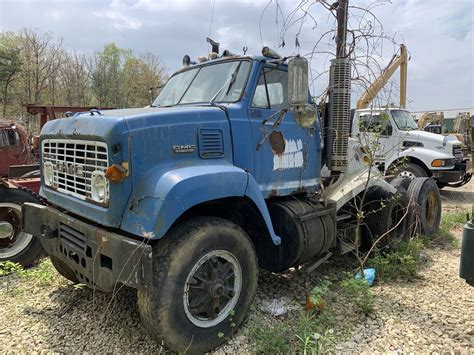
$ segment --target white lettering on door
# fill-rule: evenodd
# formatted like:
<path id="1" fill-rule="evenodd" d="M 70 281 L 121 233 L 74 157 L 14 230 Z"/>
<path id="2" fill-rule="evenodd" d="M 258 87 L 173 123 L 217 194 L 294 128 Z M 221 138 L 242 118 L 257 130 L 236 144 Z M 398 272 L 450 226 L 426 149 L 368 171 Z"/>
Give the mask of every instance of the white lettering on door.
<path id="1" fill-rule="evenodd" d="M 303 151 L 303 146 L 301 138 L 297 140 L 285 139 L 285 150 L 283 154 L 279 155 L 274 155 L 273 160 L 273 170 L 280 170 L 297 168 L 301 168 L 304 162 Z"/>

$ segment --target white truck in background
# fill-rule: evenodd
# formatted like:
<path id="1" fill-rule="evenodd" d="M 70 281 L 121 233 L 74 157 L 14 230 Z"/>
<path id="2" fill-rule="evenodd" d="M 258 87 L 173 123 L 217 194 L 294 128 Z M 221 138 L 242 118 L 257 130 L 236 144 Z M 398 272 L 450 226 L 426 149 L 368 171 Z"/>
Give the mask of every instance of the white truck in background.
<path id="1" fill-rule="evenodd" d="M 402 108 L 366 108 L 353 111 L 351 134 L 352 138 L 360 141 L 363 146 L 365 142 L 378 142 L 377 146 L 373 148 L 376 162 L 380 170 L 388 176 L 434 177 L 439 187 L 451 186 L 455 187 L 462 186 L 471 179 L 471 161 L 463 156 L 462 143 L 454 137 L 440 135 L 420 130 L 410 112 Z"/>

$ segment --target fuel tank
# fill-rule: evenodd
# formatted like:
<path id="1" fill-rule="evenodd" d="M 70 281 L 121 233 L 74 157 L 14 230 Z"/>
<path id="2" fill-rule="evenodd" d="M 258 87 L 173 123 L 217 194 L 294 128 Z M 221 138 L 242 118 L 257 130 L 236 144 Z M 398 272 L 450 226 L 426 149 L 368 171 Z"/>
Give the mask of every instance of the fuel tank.
<path id="1" fill-rule="evenodd" d="M 281 244 L 267 249 L 265 255 L 259 257 L 261 267 L 273 272 L 279 272 L 295 266 L 300 265 L 312 259 L 316 259 L 324 254 L 330 249 L 336 246 L 336 230 L 335 203 L 328 203 L 327 207 L 318 203 L 300 199 L 284 200 L 269 203 L 269 211 L 275 231 L 281 238 Z"/>

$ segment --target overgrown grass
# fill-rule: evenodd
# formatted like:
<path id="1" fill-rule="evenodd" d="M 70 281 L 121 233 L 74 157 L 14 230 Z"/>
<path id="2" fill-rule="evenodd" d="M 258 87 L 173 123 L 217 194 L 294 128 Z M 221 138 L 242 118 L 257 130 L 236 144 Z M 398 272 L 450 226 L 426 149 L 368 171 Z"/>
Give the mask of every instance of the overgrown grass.
<path id="1" fill-rule="evenodd" d="M 467 220 L 467 215 L 471 212 L 467 209 L 462 212 L 453 212 L 443 213 L 441 217 L 440 229 L 436 234 L 429 242 L 429 244 L 438 245 L 457 248 L 459 247 L 459 240 L 453 235 L 452 230 L 455 228 L 461 228 L 465 224 Z"/>
<path id="2" fill-rule="evenodd" d="M 401 242 L 394 248 L 390 251 L 382 253 L 376 251 L 368 260 L 366 264 L 376 270 L 378 281 L 391 281 L 403 279 L 405 281 L 410 281 L 418 277 L 421 264 L 425 261 L 422 252 L 425 245 L 424 239 L 420 238 L 415 238 L 408 241 Z"/>
<path id="3" fill-rule="evenodd" d="M 341 285 L 344 297 L 354 304 L 361 312 L 367 315 L 373 312 L 374 306 L 374 302 L 375 298 L 371 288 L 365 279 L 361 278 L 356 280 L 353 275 L 349 274 L 346 278 L 341 281 Z"/>
<path id="4" fill-rule="evenodd" d="M 15 295 L 20 295 L 29 289 L 33 286 L 36 286 L 40 287 L 50 285 L 56 280 L 58 275 L 49 259 L 44 259 L 35 266 L 35 267 L 28 269 L 23 268 L 20 264 L 9 261 L 0 262 L 0 277 L 6 277 L 6 286 L 7 292 L 11 292 Z M 16 280 L 6 276 L 17 276 Z"/>
<path id="5" fill-rule="evenodd" d="M 335 343 L 334 338 L 334 329 L 329 325 L 333 323 L 332 315 L 326 310 L 320 313 L 312 311 L 301 310 L 299 314 L 296 318 L 284 319 L 274 319 L 269 322 L 265 322 L 262 317 L 253 318 L 247 332 L 247 335 L 252 344 L 252 353 L 276 353 L 283 354 L 288 353 L 315 354 L 322 354 L 332 350 Z"/>
<path id="6" fill-rule="evenodd" d="M 288 324 L 282 320 L 275 320 L 271 322 L 271 324 L 266 323 L 262 318 L 253 318 L 251 324 L 248 330 L 248 336 L 253 344 L 253 352 L 258 353 L 290 353 L 292 349 L 291 338 L 291 330 Z"/>
<path id="7" fill-rule="evenodd" d="M 321 279 L 309 293 L 305 308 L 298 311 L 290 311 L 287 319 L 269 318 L 255 312 L 247 327 L 246 334 L 252 345 L 252 353 L 277 353 L 322 354 L 334 351 L 336 328 L 341 332 L 340 322 L 336 321 L 336 316 L 340 311 L 341 303 L 352 304 L 366 314 L 372 311 L 374 298 L 372 291 L 365 280 L 355 280 L 353 275 L 348 274 L 341 282 L 332 282 L 327 279 Z"/>
<path id="8" fill-rule="evenodd" d="M 441 219 L 440 228 L 436 235 L 430 238 L 421 234 L 410 240 L 400 242 L 388 252 L 383 253 L 376 251 L 370 256 L 366 263 L 367 266 L 376 269 L 378 282 L 387 282 L 399 280 L 410 281 L 419 277 L 419 272 L 426 259 L 423 249 L 426 247 L 440 246 L 449 248 L 453 247 L 455 248 L 459 246 L 459 242 L 452 232 L 454 228 L 463 226 L 466 221 L 466 214 L 470 211 L 466 210 L 465 212 L 455 212 L 443 213 Z"/>
<path id="9" fill-rule="evenodd" d="M 334 337 L 334 330 L 331 326 L 332 318 L 328 311 L 324 311 L 318 315 L 314 312 L 303 312 L 299 318 L 295 332 L 295 338 L 297 339 L 296 346 L 297 352 L 304 354 L 323 354 L 332 350 L 335 344 Z"/>

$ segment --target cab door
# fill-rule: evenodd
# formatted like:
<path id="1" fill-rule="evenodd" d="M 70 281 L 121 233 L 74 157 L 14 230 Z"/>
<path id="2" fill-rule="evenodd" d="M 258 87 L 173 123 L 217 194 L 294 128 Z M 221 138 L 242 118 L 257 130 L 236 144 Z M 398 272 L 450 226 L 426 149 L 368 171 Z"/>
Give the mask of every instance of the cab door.
<path id="1" fill-rule="evenodd" d="M 249 104 L 248 112 L 251 128 L 253 151 L 253 169 L 252 174 L 256 180 L 262 192 L 266 196 L 286 195 L 299 191 L 314 191 L 319 185 L 321 154 L 319 130 L 315 128 L 305 129 L 299 126 L 294 119 L 293 112 L 289 110 L 287 99 L 288 77 L 286 67 L 261 64 L 259 71 L 258 78 L 255 83 Z"/>
<path id="2" fill-rule="evenodd" d="M 359 125 L 358 130 L 360 134 L 359 137 L 361 144 L 369 149 L 374 151 L 374 155 L 376 163 L 383 163 L 393 155 L 397 155 L 400 149 L 399 140 L 397 136 L 394 132 L 393 126 L 391 122 L 389 114 L 382 112 L 367 112 L 359 115 Z"/>

